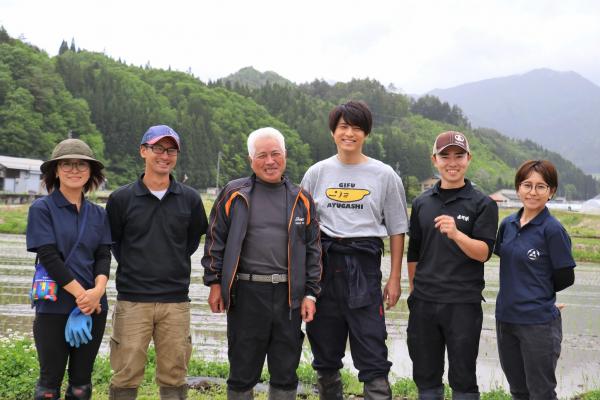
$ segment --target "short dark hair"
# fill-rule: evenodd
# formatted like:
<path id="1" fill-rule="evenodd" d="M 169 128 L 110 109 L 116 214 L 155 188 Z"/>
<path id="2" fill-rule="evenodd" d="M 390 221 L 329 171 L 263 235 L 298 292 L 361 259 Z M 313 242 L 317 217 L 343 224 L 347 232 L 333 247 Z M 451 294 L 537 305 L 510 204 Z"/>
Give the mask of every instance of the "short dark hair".
<path id="1" fill-rule="evenodd" d="M 527 160 L 518 169 L 515 176 L 515 188 L 518 192 L 520 184 L 530 176 L 532 172 L 536 172 L 540 174 L 548 186 L 554 191 L 558 188 L 558 174 L 554 165 L 549 160 Z"/>
<path id="2" fill-rule="evenodd" d="M 84 186 L 84 194 L 97 189 L 105 179 L 103 172 L 103 167 L 97 162 L 86 160 L 82 160 L 90 163 L 90 177 Z M 48 165 L 45 172 L 43 173 L 41 178 L 44 185 L 49 193 L 59 188 L 60 186 L 60 182 L 56 173 L 59 160 L 53 160 Z"/>
<path id="3" fill-rule="evenodd" d="M 372 114 L 367 104 L 362 101 L 351 101 L 334 107 L 329 114 L 329 127 L 332 133 L 334 132 L 338 124 L 339 120 L 343 117 L 344 121 L 350 125 L 359 127 L 368 135 L 371 131 L 373 123 Z"/>

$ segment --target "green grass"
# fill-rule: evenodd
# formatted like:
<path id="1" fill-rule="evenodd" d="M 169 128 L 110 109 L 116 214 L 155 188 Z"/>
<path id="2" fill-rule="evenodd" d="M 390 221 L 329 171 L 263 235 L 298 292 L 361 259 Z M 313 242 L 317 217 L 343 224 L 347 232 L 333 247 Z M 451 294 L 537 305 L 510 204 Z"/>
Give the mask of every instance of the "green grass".
<path id="1" fill-rule="evenodd" d="M 13 336 L 9 331 L 8 336 L 0 338 L 0 399 L 7 400 L 19 400 L 30 399 L 39 373 L 36 351 L 31 339 Z M 92 380 L 94 391 L 93 398 L 99 400 L 108 400 L 108 391 L 111 374 L 110 365 L 107 356 L 99 356 L 96 360 Z M 224 362 L 209 361 L 193 358 L 189 364 L 189 376 L 196 376 L 226 378 L 229 371 L 228 364 Z M 158 388 L 154 382 L 155 366 L 155 351 L 151 348 L 149 352 L 149 359 L 142 384 L 139 389 L 138 400 L 158 400 Z M 408 378 L 399 378 L 392 376 L 391 380 L 394 399 L 410 400 L 417 399 L 417 389 L 413 381 Z M 190 390 L 188 400 L 226 399 L 226 390 L 224 385 L 215 384 L 202 388 Z M 362 384 L 358 381 L 357 377 L 347 370 L 342 370 L 342 377 L 345 395 L 362 395 Z M 302 363 L 297 370 L 300 381 L 304 384 L 310 386 L 316 384 L 316 375 L 310 365 Z M 510 395 L 500 388 L 481 394 L 481 400 L 510 400 Z M 600 389 L 574 396 L 572 400 L 600 400 Z M 256 391 L 256 399 L 267 399 L 267 393 Z M 310 394 L 301 398 L 312 400 L 318 400 L 318 395 Z M 446 384 L 445 393 L 447 400 L 451 398 L 451 389 Z M 265 370 L 260 379 L 264 382 L 268 381 L 268 374 Z"/>
<path id="2" fill-rule="evenodd" d="M 581 395 L 575 398 L 574 400 L 600 400 L 600 390 L 594 390 L 589 392 L 588 392 Z"/>
<path id="3" fill-rule="evenodd" d="M 3 205 L 0 208 L 0 233 L 20 234 L 24 234 L 26 229 L 28 209 L 28 205 L 11 206 Z"/>

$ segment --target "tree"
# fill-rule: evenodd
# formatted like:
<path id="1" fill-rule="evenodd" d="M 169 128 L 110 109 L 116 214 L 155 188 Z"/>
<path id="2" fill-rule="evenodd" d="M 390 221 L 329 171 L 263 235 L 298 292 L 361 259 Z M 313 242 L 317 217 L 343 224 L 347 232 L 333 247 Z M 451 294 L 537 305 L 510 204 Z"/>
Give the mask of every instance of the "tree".
<path id="1" fill-rule="evenodd" d="M 451 107 L 447 102 L 441 102 L 436 96 L 426 95 L 421 97 L 411 105 L 411 112 L 421 115 L 429 119 L 449 123 L 460 127 L 467 128 L 471 126 L 468 120 L 464 115 L 461 109 L 455 105 Z"/>
<path id="2" fill-rule="evenodd" d="M 4 26 L 0 26 L 0 43 L 8 43 L 12 40 L 8 34 Z"/>
<path id="3" fill-rule="evenodd" d="M 60 46 L 58 54 L 61 55 L 70 49 L 66 41 L 64 40 L 63 40 Z"/>

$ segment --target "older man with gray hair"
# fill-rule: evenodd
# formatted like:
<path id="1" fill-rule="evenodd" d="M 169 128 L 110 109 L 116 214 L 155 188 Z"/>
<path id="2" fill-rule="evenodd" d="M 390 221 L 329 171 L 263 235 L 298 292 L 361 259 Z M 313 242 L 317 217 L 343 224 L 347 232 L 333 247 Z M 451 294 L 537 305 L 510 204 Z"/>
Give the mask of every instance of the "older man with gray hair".
<path id="1" fill-rule="evenodd" d="M 228 399 L 253 399 L 253 388 L 259 380 L 266 356 L 270 375 L 269 400 L 295 399 L 298 381 L 296 370 L 299 363 L 304 335 L 301 329 L 301 321 L 310 322 L 314 317 L 316 296 L 320 293 L 319 283 L 322 271 L 319 229 L 313 201 L 309 194 L 290 182 L 284 175 L 286 164 L 285 140 L 282 134 L 274 128 L 262 128 L 251 133 L 248 138 L 248 153 L 254 175 L 229 182 L 220 193 L 211 212 L 202 263 L 205 270 L 204 283 L 210 287 L 208 302 L 213 312 L 227 312 L 228 355 L 230 364 L 227 395 Z"/>

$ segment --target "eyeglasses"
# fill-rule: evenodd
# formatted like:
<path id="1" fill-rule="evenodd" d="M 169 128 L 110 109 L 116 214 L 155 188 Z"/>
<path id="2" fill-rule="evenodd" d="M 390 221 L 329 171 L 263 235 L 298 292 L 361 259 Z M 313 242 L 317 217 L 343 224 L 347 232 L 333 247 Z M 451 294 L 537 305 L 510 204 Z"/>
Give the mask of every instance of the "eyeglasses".
<path id="1" fill-rule="evenodd" d="M 174 147 L 168 148 L 164 148 L 163 146 L 159 145 L 154 145 L 144 144 L 145 147 L 151 149 L 153 153 L 158 154 L 162 154 L 166 152 L 168 156 L 173 156 L 178 155 L 179 151 L 178 149 Z"/>
<path id="2" fill-rule="evenodd" d="M 534 185 L 528 182 L 524 182 L 519 185 L 520 187 L 524 192 L 528 193 L 535 189 L 535 192 L 539 194 L 545 194 L 550 188 L 550 186 L 545 184 L 538 184 Z"/>
<path id="3" fill-rule="evenodd" d="M 59 168 L 64 172 L 70 172 L 74 169 L 80 172 L 84 172 L 89 170 L 90 166 L 90 164 L 86 161 L 78 160 L 80 161 L 60 161 L 58 164 Z"/>

